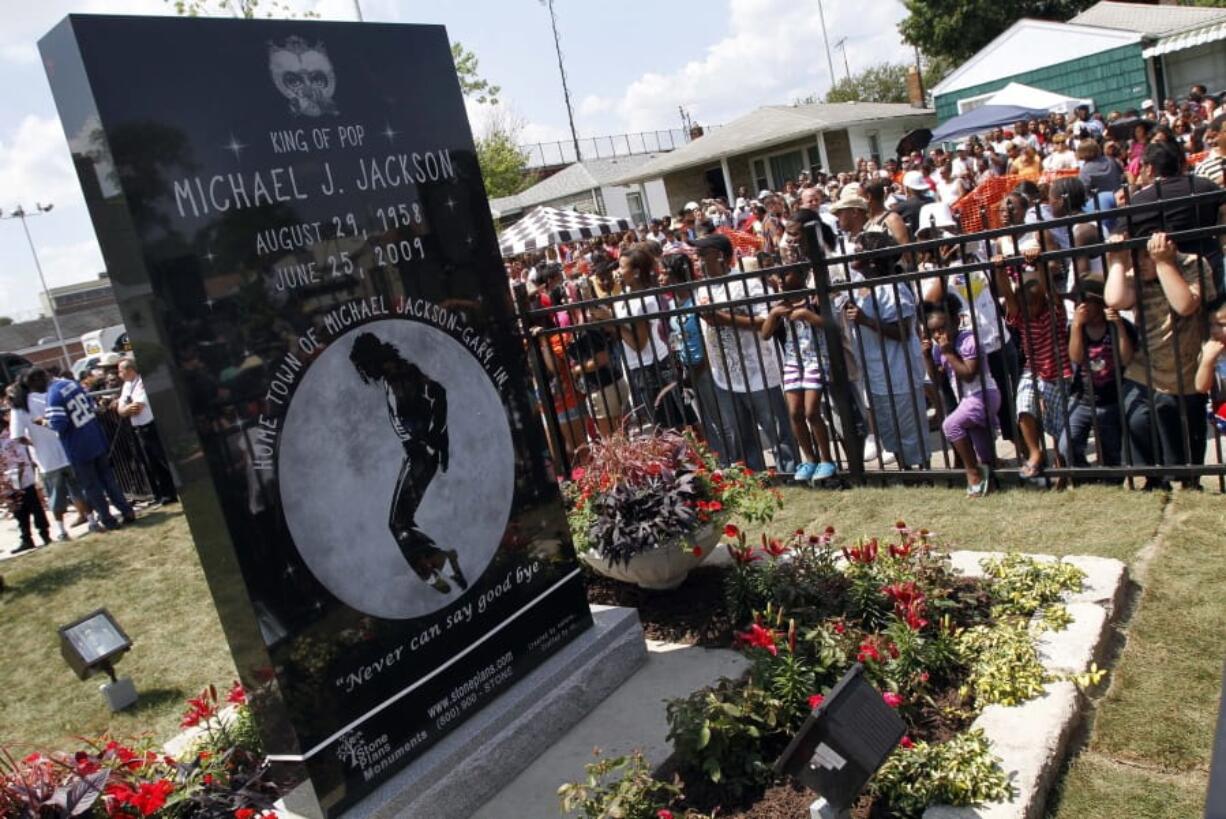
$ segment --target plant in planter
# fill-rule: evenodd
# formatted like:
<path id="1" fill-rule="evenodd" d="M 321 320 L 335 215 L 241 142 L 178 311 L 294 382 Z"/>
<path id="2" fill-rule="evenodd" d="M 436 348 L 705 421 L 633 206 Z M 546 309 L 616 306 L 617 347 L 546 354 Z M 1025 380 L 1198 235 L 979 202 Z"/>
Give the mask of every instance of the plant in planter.
<path id="1" fill-rule="evenodd" d="M 771 489 L 765 479 L 740 465 L 721 469 L 708 449 L 693 437 L 669 431 L 621 431 L 594 443 L 589 464 L 575 470 L 563 491 L 568 504 L 568 520 L 577 552 L 589 566 L 607 576 L 655 589 L 674 588 L 717 545 L 722 521 L 734 513 L 754 522 L 767 522 L 780 506 L 778 491 Z"/>

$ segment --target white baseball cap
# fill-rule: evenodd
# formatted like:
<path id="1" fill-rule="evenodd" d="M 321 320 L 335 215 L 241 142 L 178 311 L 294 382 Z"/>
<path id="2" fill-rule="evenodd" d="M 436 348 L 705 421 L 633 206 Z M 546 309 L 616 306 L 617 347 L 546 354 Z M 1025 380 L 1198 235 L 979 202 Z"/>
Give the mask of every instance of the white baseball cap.
<path id="1" fill-rule="evenodd" d="M 690 201 L 685 204 L 683 210 L 687 212 L 699 209 L 699 205 L 694 201 Z"/>

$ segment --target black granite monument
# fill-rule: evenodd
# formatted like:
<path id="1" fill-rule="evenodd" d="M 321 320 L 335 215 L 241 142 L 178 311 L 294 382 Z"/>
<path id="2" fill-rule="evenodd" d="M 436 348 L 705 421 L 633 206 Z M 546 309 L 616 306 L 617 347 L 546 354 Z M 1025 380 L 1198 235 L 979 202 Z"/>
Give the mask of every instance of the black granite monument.
<path id="1" fill-rule="evenodd" d="M 531 388 L 446 32 L 441 27 L 70 15 L 40 42 L 42 56 L 115 291 L 182 491 L 181 496 L 219 614 L 272 759 L 305 770 L 326 813 L 336 815 L 410 762 L 592 623 L 556 486 L 545 466 L 546 442 L 529 398 Z"/>

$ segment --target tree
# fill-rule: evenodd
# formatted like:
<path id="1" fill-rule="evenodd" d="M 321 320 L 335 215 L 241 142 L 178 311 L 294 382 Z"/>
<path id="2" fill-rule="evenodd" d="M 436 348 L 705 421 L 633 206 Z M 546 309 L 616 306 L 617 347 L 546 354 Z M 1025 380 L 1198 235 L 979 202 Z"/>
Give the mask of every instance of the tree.
<path id="1" fill-rule="evenodd" d="M 905 63 L 881 63 L 869 67 L 848 78 L 838 80 L 822 101 L 828 103 L 851 102 L 905 103 L 909 101 L 907 79 L 911 66 Z M 929 89 L 949 72 L 950 64 L 944 60 L 926 60 L 923 65 L 923 80 L 925 89 Z M 818 101 L 815 94 L 798 102 L 807 103 Z"/>
<path id="2" fill-rule="evenodd" d="M 262 9 L 260 0 L 164 0 L 175 8 L 176 13 L 182 16 L 210 16 L 214 13 L 250 19 L 255 18 L 261 10 L 268 17 L 292 17 L 316 18 L 320 16 L 314 11 L 297 12 L 287 0 L 264 0 Z"/>
<path id="3" fill-rule="evenodd" d="M 476 95 L 475 101 L 480 104 L 497 105 L 499 101 L 498 96 L 501 90 L 500 86 L 490 84 L 487 80 L 480 77 L 478 73 L 478 59 L 474 53 L 465 49 L 460 42 L 454 42 L 452 46 L 452 54 L 462 91 L 465 97 Z"/>
<path id="4" fill-rule="evenodd" d="M 14 322 L 12 318 L 5 316 L 0 316 L 0 327 L 9 326 L 13 324 Z"/>
<path id="5" fill-rule="evenodd" d="M 909 14 L 898 27 L 907 43 L 917 46 L 925 55 L 948 58 L 957 64 L 966 61 L 1020 18 L 1027 17 L 1063 21 L 1094 4 L 1095 0 L 902 0 Z"/>
<path id="6" fill-rule="evenodd" d="M 526 171 L 528 155 L 519 147 L 519 138 L 524 126 L 523 120 L 508 112 L 489 115 L 482 134 L 476 141 L 476 152 L 488 196 L 492 198 L 512 195 L 524 189 L 527 184 Z"/>

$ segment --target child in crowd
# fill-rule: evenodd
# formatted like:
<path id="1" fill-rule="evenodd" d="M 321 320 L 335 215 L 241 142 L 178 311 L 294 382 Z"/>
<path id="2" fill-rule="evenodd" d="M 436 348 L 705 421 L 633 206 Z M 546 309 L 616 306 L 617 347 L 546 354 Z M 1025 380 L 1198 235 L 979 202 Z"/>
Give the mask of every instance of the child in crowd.
<path id="1" fill-rule="evenodd" d="M 35 548 L 31 530 L 31 521 L 39 532 L 43 545 L 50 545 L 50 525 L 36 486 L 34 465 L 25 446 L 9 436 L 9 410 L 0 408 L 0 500 L 6 501 L 17 520 L 21 541 L 15 552 L 27 551 Z"/>
<path id="2" fill-rule="evenodd" d="M 870 407 L 880 445 L 897 456 L 903 466 L 925 468 L 930 460 L 927 433 L 927 403 L 924 391 L 924 371 L 919 336 L 916 331 L 917 299 L 908 285 L 892 284 L 858 288 L 853 299 L 845 307 L 847 320 L 859 329 L 858 350 L 863 359 L 863 370 L 869 390 Z M 863 262 L 863 273 L 868 281 L 899 272 L 901 253 L 896 241 L 886 232 L 863 232 L 858 239 L 857 251 L 896 250 Z"/>
<path id="3" fill-rule="evenodd" d="M 942 302 L 924 304 L 927 332 L 922 343 L 925 352 L 924 361 L 932 379 L 937 382 L 944 374 L 958 399 L 957 407 L 946 416 L 941 427 L 960 459 L 966 472 L 968 498 L 987 496 L 991 486 L 991 465 L 995 459 L 995 417 L 999 410 L 1001 396 L 973 333 L 968 329 L 959 330 L 958 316 L 962 306 L 959 299 L 950 293 Z"/>
<path id="4" fill-rule="evenodd" d="M 1109 270 L 1105 292 L 1106 306 L 1116 310 L 1134 310 L 1140 343 L 1124 375 L 1123 410 L 1131 441 L 1134 461 L 1141 464 L 1203 464 L 1207 430 L 1205 422 L 1206 395 L 1196 388 L 1197 363 L 1202 341 L 1203 304 L 1212 302 L 1216 293 L 1209 267 L 1195 255 L 1180 253 L 1166 233 L 1152 232 L 1145 246 L 1136 249 L 1136 269 L 1127 251 L 1108 253 Z M 1186 485 L 1200 485 L 1195 480 Z"/>
<path id="5" fill-rule="evenodd" d="M 1132 360 L 1137 338 L 1135 327 L 1115 310 L 1105 307 L 1103 282 L 1091 278 L 1081 283 L 1081 301 L 1074 313 L 1068 349 L 1069 359 L 1081 376 L 1074 381 L 1068 433 L 1060 446 L 1065 460 L 1074 467 L 1087 467 L 1086 448 L 1090 432 L 1094 432 L 1100 450 L 1099 465 L 1116 466 L 1122 463 L 1122 426 L 1119 408 L 1117 381 Z"/>
<path id="6" fill-rule="evenodd" d="M 1215 423 L 1221 428 L 1226 427 L 1226 356 L 1222 356 L 1226 348 L 1226 305 L 1222 305 L 1210 316 L 1209 337 L 1203 345 L 1196 376 L 1196 391 L 1209 395 L 1210 401 L 1209 409 Z"/>
<path id="7" fill-rule="evenodd" d="M 991 259 L 998 290 L 1005 300 L 1007 325 L 1018 335 L 1025 362 L 1015 398 L 1019 426 L 1026 449 L 1027 461 L 1021 466 L 1020 475 L 1025 479 L 1039 478 L 1045 466 L 1044 431 L 1059 442 L 1065 428 L 1072 370 L 1066 353 L 1068 349 L 1068 325 L 1063 301 L 1049 286 L 1049 277 L 1043 267 L 1035 267 L 1041 248 L 1032 235 L 1028 235 L 1014 248 L 1011 242 L 1003 243 L 998 254 Z M 1020 270 L 1004 262 L 1005 255 L 1015 255 L 1019 249 L 1024 259 Z"/>
<path id="8" fill-rule="evenodd" d="M 783 357 L 783 389 L 792 428 L 801 452 L 802 462 L 795 470 L 794 482 L 801 483 L 829 480 L 838 472 L 832 455 L 829 432 L 822 415 L 821 399 L 824 388 L 827 357 L 822 331 L 822 320 L 811 298 L 786 297 L 770 310 L 760 331 L 763 339 L 774 339 Z M 808 287 L 806 267 L 792 267 L 785 272 L 782 282 L 784 292 L 804 290 Z"/>

